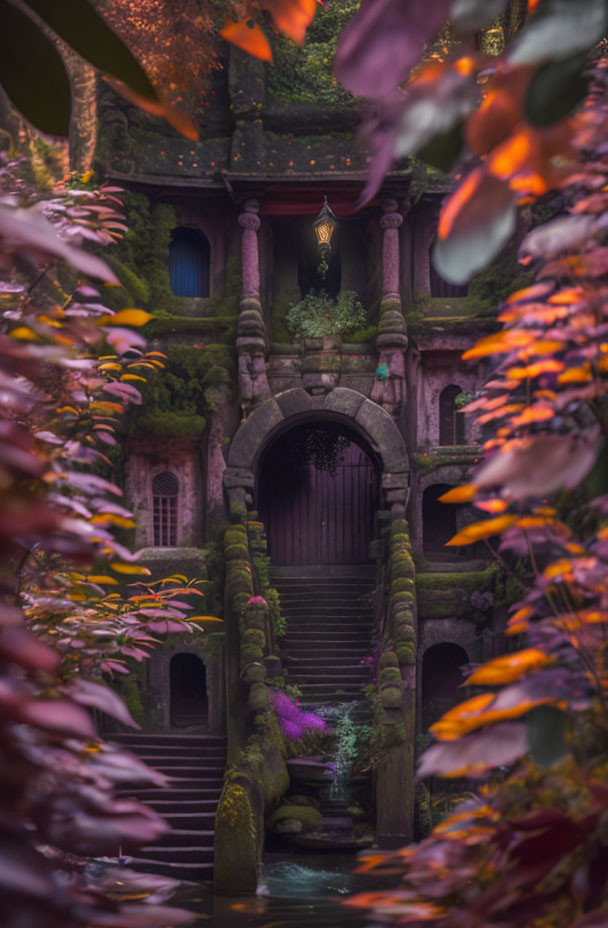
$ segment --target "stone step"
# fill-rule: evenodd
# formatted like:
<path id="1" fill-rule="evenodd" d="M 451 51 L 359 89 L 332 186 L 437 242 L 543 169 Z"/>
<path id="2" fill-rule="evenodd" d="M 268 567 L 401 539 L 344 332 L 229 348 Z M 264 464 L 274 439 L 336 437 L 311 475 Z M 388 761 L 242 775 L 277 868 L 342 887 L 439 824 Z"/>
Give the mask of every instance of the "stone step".
<path id="1" fill-rule="evenodd" d="M 173 766 L 198 767 L 219 769 L 223 771 L 225 767 L 226 761 L 225 755 L 218 757 L 197 756 L 192 754 L 180 755 L 170 754 L 162 755 L 142 753 L 137 756 L 149 766 L 159 769 L 169 764 Z"/>
<path id="2" fill-rule="evenodd" d="M 212 764 L 208 765 L 200 764 L 188 764 L 180 765 L 176 764 L 170 759 L 162 759 L 164 760 L 153 768 L 171 778 L 198 777 L 202 780 L 217 779 L 221 779 L 223 775 L 223 768 Z"/>
<path id="3" fill-rule="evenodd" d="M 341 636 L 351 636 L 357 638 L 370 638 L 374 630 L 373 622 L 368 621 L 359 623 L 343 622 L 336 622 L 335 618 L 330 621 L 321 622 L 314 620 L 299 619 L 288 624 L 283 640 L 304 635 L 314 635 L 328 637 L 334 634 Z"/>
<path id="4" fill-rule="evenodd" d="M 179 804 L 183 802 L 187 803 L 186 809 L 200 801 L 211 801 L 218 802 L 222 791 L 223 781 L 216 786 L 200 789 L 200 781 L 194 781 L 196 785 L 189 788 L 155 788 L 129 789 L 125 788 L 117 790 L 116 794 L 122 797 L 136 798 L 151 804 L 157 801 L 164 801 Z"/>
<path id="5" fill-rule="evenodd" d="M 309 585 L 300 587 L 293 586 L 289 587 L 282 586 L 278 589 L 281 605 L 290 604 L 297 600 L 307 605 L 324 604 L 334 605 L 339 602 L 350 607 L 362 608 L 371 604 L 373 600 L 373 590 L 351 587 L 325 589 Z"/>
<path id="6" fill-rule="evenodd" d="M 282 647 L 282 653 L 286 655 L 288 659 L 295 657 L 304 659 L 317 656 L 326 657 L 333 656 L 351 659 L 356 661 L 369 656 L 370 642 L 331 641 L 315 644 L 315 640 L 308 640 L 298 642 L 294 641 Z"/>
<path id="7" fill-rule="evenodd" d="M 336 687 L 340 688 L 344 684 L 362 684 L 367 682 L 369 677 L 367 673 L 361 674 L 350 672 L 348 673 L 339 674 L 323 673 L 289 674 L 289 682 L 296 684 L 299 687 L 314 684 L 323 684 L 328 687 L 333 683 Z"/>
<path id="8" fill-rule="evenodd" d="M 359 695 L 361 691 L 361 683 L 344 683 L 330 688 L 327 683 L 307 683 L 300 687 L 301 691 L 310 696 L 321 693 L 331 693 L 334 698 L 341 696 Z M 338 701 L 341 702 L 340 698 Z"/>
<path id="9" fill-rule="evenodd" d="M 181 745 L 189 747 L 194 746 L 201 749 L 209 747 L 226 747 L 226 736 L 217 735 L 156 733 L 140 732 L 142 733 L 121 732 L 113 733 L 108 740 L 122 744 L 126 743 L 133 746 L 144 743 L 170 746 Z"/>
<path id="10" fill-rule="evenodd" d="M 300 565 L 286 566 L 276 565 L 272 567 L 270 573 L 273 578 L 289 578 L 293 577 L 314 578 L 332 578 L 336 577 L 351 578 L 376 578 L 376 565 L 371 563 L 364 564 L 308 565 Z"/>
<path id="11" fill-rule="evenodd" d="M 301 656 L 300 651 L 295 651 L 289 657 L 289 666 L 294 670 L 300 670 L 306 667 L 311 667 L 318 668 L 326 666 L 330 668 L 337 667 L 355 667 L 364 666 L 367 670 L 371 665 L 366 661 L 361 665 L 360 660 L 356 655 L 350 654 L 345 656 L 315 651 L 310 656 Z"/>
<path id="12" fill-rule="evenodd" d="M 183 862 L 199 864 L 204 863 L 212 863 L 213 859 L 213 847 L 201 845 L 173 846 L 169 849 L 165 845 L 155 846 L 147 846 L 141 849 L 141 852 L 146 858 L 163 862 L 181 863 Z"/>
<path id="13" fill-rule="evenodd" d="M 296 629 L 290 629 L 282 640 L 286 642 L 298 640 L 316 640 L 316 639 L 328 641 L 353 640 L 369 640 L 371 636 L 371 629 L 367 630 L 355 630 L 347 628 L 323 630 L 311 630 L 303 626 Z"/>
<path id="14" fill-rule="evenodd" d="M 211 881 L 213 877 L 213 863 L 211 862 L 197 864 L 183 863 L 150 859 L 145 857 L 129 857 L 126 862 L 130 869 L 170 877 L 180 881 L 203 882 Z"/>
<path id="15" fill-rule="evenodd" d="M 156 807 L 155 809 L 173 829 L 190 829 L 199 833 L 206 832 L 213 833 L 215 822 L 215 810 L 207 813 L 191 814 L 188 812 L 167 812 Z"/>
<path id="16" fill-rule="evenodd" d="M 208 814 L 214 815 L 219 801 L 219 793 L 216 798 L 203 800 L 190 800 L 183 798 L 176 800 L 166 800 L 162 794 L 157 798 L 154 797 L 148 800 L 146 804 L 165 817 L 177 816 L 181 815 L 186 816 L 192 815 L 193 817 L 204 816 Z"/>
<path id="17" fill-rule="evenodd" d="M 189 847 L 206 848 L 213 848 L 214 830 L 196 830 L 183 828 L 181 829 L 174 829 L 162 836 L 159 840 L 159 844 L 164 847 L 173 850 L 173 848 L 184 849 Z M 168 852 L 167 857 L 172 856 Z"/>
<path id="18" fill-rule="evenodd" d="M 221 792 L 223 785 L 223 777 L 215 776 L 212 778 L 206 778 L 198 776 L 170 776 L 167 788 L 162 789 L 163 796 L 172 790 L 199 790 L 203 788 Z M 133 795 L 137 787 L 132 787 L 128 794 Z"/>

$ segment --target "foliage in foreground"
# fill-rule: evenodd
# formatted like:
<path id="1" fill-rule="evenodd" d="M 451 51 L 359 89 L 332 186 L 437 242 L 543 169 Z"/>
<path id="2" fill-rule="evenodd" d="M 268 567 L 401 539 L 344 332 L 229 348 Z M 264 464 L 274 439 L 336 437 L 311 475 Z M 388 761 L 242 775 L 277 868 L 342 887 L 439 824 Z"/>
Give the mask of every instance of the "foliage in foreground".
<path id="1" fill-rule="evenodd" d="M 100 877 L 83 858 L 113 856 L 159 838 L 168 828 L 157 814 L 133 800 L 113 797 L 117 785 L 140 782 L 162 785 L 165 779 L 130 755 L 100 740 L 88 710 L 102 712 L 136 728 L 124 704 L 104 682 L 104 676 L 127 672 L 127 661 L 145 659 L 162 631 L 189 632 L 187 599 L 201 594 L 181 576 L 159 584 L 141 582 L 146 572 L 114 536 L 114 530 L 132 526 L 131 515 L 120 503 L 121 490 L 100 474 L 111 469 L 106 451 L 116 444 L 114 432 L 127 404 L 141 402 L 135 384 L 163 361 L 156 352 L 146 352 L 144 338 L 125 326 L 144 324 L 149 315 L 133 308 L 114 314 L 105 307 L 100 290 L 78 279 L 70 268 L 114 284 L 113 274 L 102 259 L 81 249 L 84 240 L 105 246 L 124 230 L 115 189 L 96 190 L 62 184 L 44 199 L 30 186 L 25 164 L 0 167 L 0 259 L 6 275 L 0 293 L 3 308 L 0 356 L 3 408 L 0 423 L 0 543 L 3 559 L 0 617 L 0 741 L 0 881 L 6 925 L 33 924 L 61 928 L 99 925 L 131 928 L 181 922 L 188 914 L 159 904 L 172 893 L 175 882 L 108 866 Z M 132 901 L 145 896 L 149 904 Z"/>

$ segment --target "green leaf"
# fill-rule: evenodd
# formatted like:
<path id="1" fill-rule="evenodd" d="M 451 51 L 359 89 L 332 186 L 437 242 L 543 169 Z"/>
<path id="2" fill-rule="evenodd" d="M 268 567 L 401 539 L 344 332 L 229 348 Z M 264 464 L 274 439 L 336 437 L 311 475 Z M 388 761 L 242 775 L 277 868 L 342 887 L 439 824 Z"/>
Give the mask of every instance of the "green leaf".
<path id="1" fill-rule="evenodd" d="M 526 715 L 526 731 L 529 751 L 534 763 L 541 768 L 549 768 L 567 754 L 566 736 L 568 727 L 568 719 L 565 713 L 552 706 L 539 706 Z"/>
<path id="2" fill-rule="evenodd" d="M 604 0 L 548 0 L 540 6 L 538 14 L 534 16 L 517 39 L 509 56 L 510 63 L 521 65 L 569 57 L 579 52 L 589 51 L 605 33 L 608 22 L 608 8 Z"/>
<path id="3" fill-rule="evenodd" d="M 538 126 L 548 126 L 567 116 L 585 98 L 588 88 L 588 78 L 582 76 L 588 62 L 587 53 L 580 53 L 560 61 L 550 62 L 540 67 L 530 82 L 526 96 L 524 109 L 526 119 L 531 123 Z"/>
<path id="4" fill-rule="evenodd" d="M 127 47 L 89 3 L 84 0 L 27 0 L 29 7 L 37 13 L 45 23 L 75 51 L 105 74 L 125 84 L 138 95 L 149 101 L 158 101 L 158 96 L 147 75 Z"/>
<path id="5" fill-rule="evenodd" d="M 70 83 L 61 56 L 53 43 L 30 17 L 7 0 L 0 0 L 0 82 L 9 98 L 22 115 L 41 131 L 53 135 L 67 136 L 69 132 L 71 102 Z"/>

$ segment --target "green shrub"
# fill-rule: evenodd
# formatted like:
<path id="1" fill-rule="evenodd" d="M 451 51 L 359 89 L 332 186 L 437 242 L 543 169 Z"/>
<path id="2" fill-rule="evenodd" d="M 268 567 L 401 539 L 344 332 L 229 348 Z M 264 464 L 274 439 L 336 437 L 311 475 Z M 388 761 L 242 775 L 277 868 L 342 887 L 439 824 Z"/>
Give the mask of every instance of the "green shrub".
<path id="1" fill-rule="evenodd" d="M 346 336 L 362 328 L 367 323 L 367 315 L 354 291 L 341 291 L 335 300 L 330 297 L 323 291 L 316 293 L 311 290 L 303 299 L 289 310 L 285 320 L 286 326 L 293 338 L 312 337 L 334 334 Z"/>

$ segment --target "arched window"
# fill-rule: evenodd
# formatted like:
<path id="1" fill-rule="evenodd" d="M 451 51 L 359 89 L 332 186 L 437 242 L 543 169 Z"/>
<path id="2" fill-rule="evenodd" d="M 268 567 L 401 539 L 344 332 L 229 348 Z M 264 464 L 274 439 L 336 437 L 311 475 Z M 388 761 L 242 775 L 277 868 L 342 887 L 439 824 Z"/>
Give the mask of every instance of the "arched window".
<path id="1" fill-rule="evenodd" d="M 180 297 L 209 297 L 210 262 L 210 249 L 208 241 L 204 234 L 197 230 L 188 228 L 178 228 L 173 231 L 170 247 L 170 281 L 173 294 Z"/>
<path id="2" fill-rule="evenodd" d="M 172 547 L 177 545 L 177 509 L 179 486 L 176 476 L 170 472 L 163 472 L 155 476 L 152 483 L 153 505 L 153 525 L 154 545 Z"/>
<path id="3" fill-rule="evenodd" d="M 468 293 L 468 284 L 460 285 L 451 283 L 443 279 L 437 272 L 434 267 L 432 259 L 432 254 L 435 242 L 433 240 L 429 252 L 430 278 L 430 293 L 431 297 L 446 298 L 456 298 L 465 297 Z"/>
<path id="4" fill-rule="evenodd" d="M 464 414 L 458 412 L 455 402 L 456 398 L 462 391 L 460 387 L 452 384 L 447 387 L 441 392 L 439 400 L 439 445 L 458 445 L 466 443 L 464 423 Z"/>

